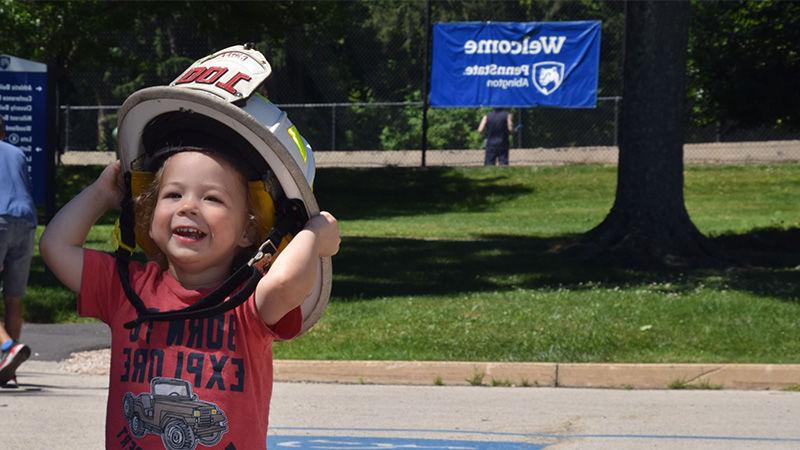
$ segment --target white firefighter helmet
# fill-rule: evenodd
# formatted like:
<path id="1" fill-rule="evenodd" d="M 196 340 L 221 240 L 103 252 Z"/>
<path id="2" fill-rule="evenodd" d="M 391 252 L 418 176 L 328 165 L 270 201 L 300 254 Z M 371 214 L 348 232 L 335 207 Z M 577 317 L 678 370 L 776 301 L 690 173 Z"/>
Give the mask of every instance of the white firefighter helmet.
<path id="1" fill-rule="evenodd" d="M 309 216 L 319 213 L 319 209 L 312 190 L 315 172 L 314 153 L 284 112 L 255 91 L 271 73 L 271 67 L 262 54 L 247 45 L 230 47 L 198 60 L 167 86 L 149 87 L 133 93 L 123 104 L 118 115 L 118 154 L 124 174 L 129 175 L 131 193 L 134 197 L 141 192 L 152 178 L 152 173 L 156 168 L 152 161 L 170 148 L 177 149 L 183 146 L 211 148 L 231 154 L 254 171 L 250 176 L 250 192 L 258 194 L 256 204 L 261 243 L 275 220 L 276 190 L 289 199 L 300 199 Z M 330 257 L 320 258 L 314 289 L 302 304 L 303 323 L 301 332 L 305 332 L 318 320 L 325 308 L 330 294 L 332 271 Z M 154 245 L 146 233 L 141 232 L 141 224 L 136 224 L 136 243 L 149 254 Z"/>

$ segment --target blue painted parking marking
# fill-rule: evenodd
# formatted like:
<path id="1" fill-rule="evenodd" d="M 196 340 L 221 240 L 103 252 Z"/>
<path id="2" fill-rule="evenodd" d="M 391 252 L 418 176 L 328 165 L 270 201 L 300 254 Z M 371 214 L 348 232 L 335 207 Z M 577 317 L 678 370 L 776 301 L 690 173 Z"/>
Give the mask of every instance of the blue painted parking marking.
<path id="1" fill-rule="evenodd" d="M 381 450 L 404 449 L 435 450 L 538 450 L 545 448 L 541 445 L 515 442 L 483 441 L 455 440 L 443 440 L 407 438 L 361 437 L 333 436 L 269 436 L 267 440 L 268 448 L 273 449 L 307 449 L 330 450 Z"/>
<path id="2" fill-rule="evenodd" d="M 697 435 L 604 434 L 568 434 L 499 432 L 478 430 L 406 429 L 400 428 L 350 428 L 277 426 L 269 428 L 274 431 L 303 432 L 307 433 L 320 432 L 343 432 L 352 434 L 367 433 L 400 433 L 412 436 L 416 434 L 442 434 L 462 436 L 478 436 L 531 441 L 538 441 L 539 443 L 505 441 L 469 440 L 446 440 L 407 438 L 391 438 L 348 436 L 343 437 L 317 436 L 298 436 L 286 435 L 270 436 L 267 441 L 269 448 L 290 448 L 335 450 L 422 449 L 446 449 L 459 450 L 474 449 L 478 450 L 493 449 L 509 450 L 513 449 L 530 450 L 544 449 L 558 442 L 573 440 L 595 441 L 604 440 L 675 441 L 705 441 L 766 443 L 800 444 L 800 436 L 794 437 Z"/>

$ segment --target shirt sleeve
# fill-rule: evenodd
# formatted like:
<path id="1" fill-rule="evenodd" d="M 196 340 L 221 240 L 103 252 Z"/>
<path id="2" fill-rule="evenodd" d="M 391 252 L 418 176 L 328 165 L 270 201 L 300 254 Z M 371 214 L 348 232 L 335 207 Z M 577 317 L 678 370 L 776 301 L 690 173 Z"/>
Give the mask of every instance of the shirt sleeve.
<path id="1" fill-rule="evenodd" d="M 301 307 L 298 306 L 286 314 L 275 324 L 267 327 L 278 340 L 288 340 L 297 336 L 300 332 L 303 321 Z"/>
<path id="2" fill-rule="evenodd" d="M 78 314 L 84 317 L 94 317 L 108 324 L 113 316 L 113 312 L 117 310 L 120 302 L 123 298 L 119 278 L 116 272 L 115 259 L 112 255 L 102 252 L 84 248 L 83 262 L 80 291 L 78 297 Z"/>
<path id="3" fill-rule="evenodd" d="M 253 294 L 249 297 L 247 302 L 238 308 L 243 311 L 242 318 L 247 326 L 252 330 L 256 330 L 263 335 L 267 335 L 276 340 L 289 340 L 295 337 L 299 334 L 302 327 L 303 319 L 300 305 L 284 315 L 278 322 L 271 326 L 267 325 L 258 313 L 255 300 L 255 295 Z"/>

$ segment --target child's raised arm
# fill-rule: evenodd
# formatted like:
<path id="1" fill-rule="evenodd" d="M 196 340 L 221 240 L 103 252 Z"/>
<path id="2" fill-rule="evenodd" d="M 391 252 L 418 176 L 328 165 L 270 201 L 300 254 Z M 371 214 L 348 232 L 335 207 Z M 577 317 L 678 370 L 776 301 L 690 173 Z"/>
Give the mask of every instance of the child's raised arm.
<path id="1" fill-rule="evenodd" d="M 287 313 L 301 304 L 313 288 L 317 275 L 320 257 L 332 256 L 339 251 L 340 238 L 337 220 L 329 213 L 324 211 L 308 220 L 303 230 L 299 232 L 279 255 L 267 273 L 257 286 L 255 298 L 260 317 L 270 326 L 275 324 Z"/>
<path id="2" fill-rule="evenodd" d="M 76 293 L 80 291 L 83 260 L 83 245 L 92 226 L 108 209 L 119 207 L 123 194 L 121 183 L 121 163 L 117 161 L 106 167 L 97 179 L 63 207 L 48 224 L 39 241 L 40 253 L 45 262 L 61 282 Z"/>

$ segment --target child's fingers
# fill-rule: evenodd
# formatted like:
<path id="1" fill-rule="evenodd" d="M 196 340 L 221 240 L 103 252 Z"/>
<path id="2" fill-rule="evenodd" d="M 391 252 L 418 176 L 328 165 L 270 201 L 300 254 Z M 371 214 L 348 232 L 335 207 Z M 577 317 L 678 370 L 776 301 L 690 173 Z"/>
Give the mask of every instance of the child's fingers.
<path id="1" fill-rule="evenodd" d="M 121 164 L 118 160 L 107 165 L 103 170 L 98 178 L 109 185 L 111 180 L 115 180 L 120 176 L 121 170 Z"/>
<path id="2" fill-rule="evenodd" d="M 323 217 L 327 222 L 335 224 L 337 221 L 335 217 L 330 213 L 327 211 L 322 211 L 318 214 Z"/>
<path id="3" fill-rule="evenodd" d="M 111 163 L 104 168 L 97 181 L 98 186 L 102 189 L 104 194 L 108 197 L 109 203 L 109 207 L 118 208 L 123 196 L 124 188 L 121 165 L 121 162 L 118 160 Z"/>
<path id="4" fill-rule="evenodd" d="M 320 256 L 333 256 L 338 252 L 341 240 L 339 230 L 338 223 L 335 217 L 327 211 L 323 211 L 313 219 L 319 220 L 320 224 L 317 232 L 320 240 Z"/>
<path id="5" fill-rule="evenodd" d="M 120 193 L 123 193 L 125 189 L 124 186 L 124 180 L 122 172 L 121 164 L 122 163 L 118 160 L 114 162 L 114 169 L 116 173 L 116 181 L 117 187 Z"/>

